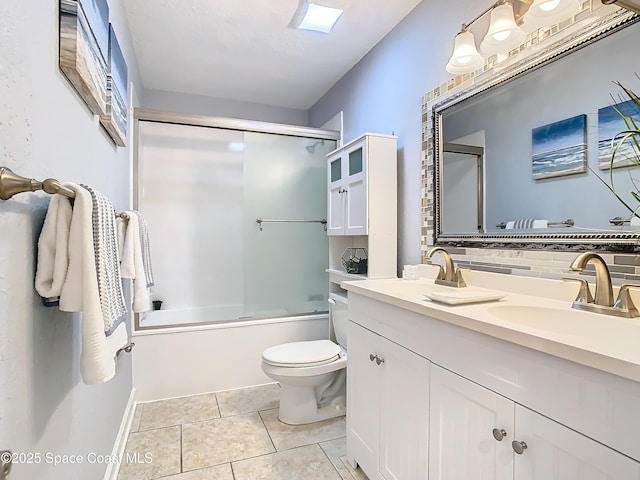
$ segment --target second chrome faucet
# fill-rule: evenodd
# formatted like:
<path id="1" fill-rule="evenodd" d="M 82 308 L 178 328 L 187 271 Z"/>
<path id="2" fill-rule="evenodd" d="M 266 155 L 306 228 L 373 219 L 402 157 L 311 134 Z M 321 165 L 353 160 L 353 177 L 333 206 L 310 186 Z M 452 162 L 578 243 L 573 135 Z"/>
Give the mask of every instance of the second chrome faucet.
<path id="1" fill-rule="evenodd" d="M 620 287 L 617 299 L 614 303 L 614 298 L 611 278 L 609 270 L 603 258 L 597 254 L 591 252 L 587 252 L 579 255 L 571 265 L 571 271 L 582 272 L 588 263 L 593 263 L 595 270 L 595 291 L 593 297 L 586 279 L 570 278 L 563 278 L 564 281 L 575 281 L 581 283 L 579 293 L 572 305 L 573 308 L 598 313 L 629 318 L 638 317 L 640 313 L 634 304 L 629 292 L 629 288 L 640 288 L 640 285 L 625 284 Z"/>

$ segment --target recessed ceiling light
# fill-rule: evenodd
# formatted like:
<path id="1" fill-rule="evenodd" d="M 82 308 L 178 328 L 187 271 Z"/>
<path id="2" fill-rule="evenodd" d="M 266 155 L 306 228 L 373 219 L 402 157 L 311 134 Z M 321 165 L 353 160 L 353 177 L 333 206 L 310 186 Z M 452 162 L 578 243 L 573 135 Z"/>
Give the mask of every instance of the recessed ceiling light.
<path id="1" fill-rule="evenodd" d="M 302 29 L 316 31 L 326 33 L 330 32 L 333 27 L 344 11 L 339 8 L 328 7 L 314 3 L 310 3 L 305 0 L 301 0 L 300 5 L 292 21 L 292 25 L 297 28 Z"/>

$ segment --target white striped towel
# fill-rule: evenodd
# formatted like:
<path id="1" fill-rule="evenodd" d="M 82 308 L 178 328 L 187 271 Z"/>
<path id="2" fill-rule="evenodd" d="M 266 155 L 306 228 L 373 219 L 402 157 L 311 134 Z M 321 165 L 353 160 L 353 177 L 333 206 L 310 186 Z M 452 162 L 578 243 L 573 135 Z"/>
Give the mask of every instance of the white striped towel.
<path id="1" fill-rule="evenodd" d="M 140 231 L 139 215 L 134 211 L 127 211 L 128 219 L 122 255 L 121 272 L 123 278 L 133 279 L 133 311 L 138 313 L 147 311 L 151 309 L 150 294 L 148 284 L 148 279 L 144 263 L 143 243 Z"/>
<path id="2" fill-rule="evenodd" d="M 506 223 L 505 229 L 517 229 L 548 228 L 548 221 L 540 219 L 520 219 L 516 220 L 513 220 Z"/>

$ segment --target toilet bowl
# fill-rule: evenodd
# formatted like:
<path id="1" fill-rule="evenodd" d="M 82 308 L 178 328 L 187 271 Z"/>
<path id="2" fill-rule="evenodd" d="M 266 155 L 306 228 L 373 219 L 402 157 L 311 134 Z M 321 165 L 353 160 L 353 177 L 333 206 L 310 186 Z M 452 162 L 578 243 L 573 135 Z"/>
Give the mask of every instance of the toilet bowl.
<path id="1" fill-rule="evenodd" d="M 338 344 L 326 339 L 322 340 L 295 342 L 277 345 L 266 349 L 262 355 L 262 369 L 266 375 L 280 383 L 280 394 L 279 419 L 285 423 L 295 425 L 311 423 L 344 415 L 346 411 L 346 368 L 347 364 L 346 339 L 346 298 L 332 294 L 330 300 L 330 320 L 333 325 Z"/>

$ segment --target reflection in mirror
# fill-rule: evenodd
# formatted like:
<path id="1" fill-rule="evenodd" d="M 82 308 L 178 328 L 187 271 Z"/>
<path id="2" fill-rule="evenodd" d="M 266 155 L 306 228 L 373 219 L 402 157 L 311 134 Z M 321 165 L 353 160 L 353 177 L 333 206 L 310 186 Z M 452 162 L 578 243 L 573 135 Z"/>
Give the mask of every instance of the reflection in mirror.
<path id="1" fill-rule="evenodd" d="M 479 139 L 475 139 L 476 135 L 466 137 L 455 143 L 447 143 L 443 144 L 442 180 L 442 231 L 446 233 L 461 232 L 483 232 L 483 162 L 484 150 Z"/>
<path id="2" fill-rule="evenodd" d="M 450 98 L 434 106 L 435 161 L 436 197 L 436 243 L 455 237 L 502 241 L 520 233 L 530 240 L 538 235 L 547 241 L 581 239 L 587 234 L 594 236 L 631 229 L 629 222 L 619 227 L 609 221 L 615 217 L 630 218 L 631 214 L 604 184 L 613 180 L 617 191 L 632 205 L 639 205 L 630 193 L 640 181 L 640 168 L 625 166 L 610 170 L 607 162 L 598 162 L 603 150 L 598 122 L 602 120 L 602 110 L 618 102 L 621 89 L 613 82 L 619 82 L 635 91 L 640 90 L 639 65 L 633 60 L 637 55 L 637 40 L 640 36 L 640 25 L 635 17 L 622 28 L 543 65 L 537 65 L 506 81 L 502 80 L 460 95 L 461 99 Z M 471 162 L 459 153 L 450 153 L 449 144 L 456 144 L 458 149 L 480 147 L 484 148 L 484 169 L 472 173 Z M 637 240 L 634 234 L 629 236 L 634 244 Z"/>

